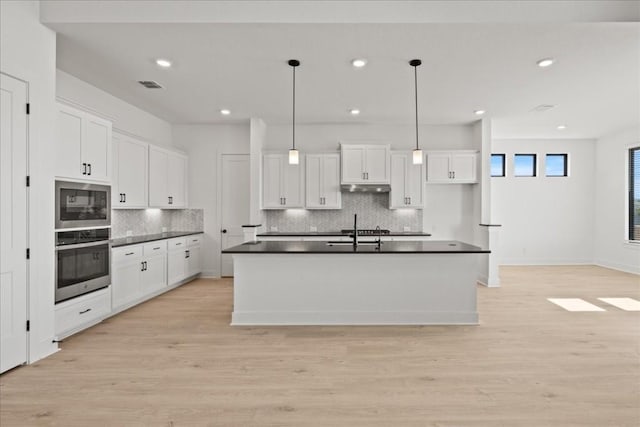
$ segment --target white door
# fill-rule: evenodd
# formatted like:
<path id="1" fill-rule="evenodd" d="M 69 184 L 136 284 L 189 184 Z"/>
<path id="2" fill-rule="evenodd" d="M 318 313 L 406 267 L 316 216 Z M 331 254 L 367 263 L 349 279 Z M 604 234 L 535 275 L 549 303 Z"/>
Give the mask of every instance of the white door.
<path id="1" fill-rule="evenodd" d="M 360 183 L 364 182 L 365 162 L 365 146 L 350 146 L 348 147 L 343 147 L 341 152 L 342 156 L 342 183 Z"/>
<path id="2" fill-rule="evenodd" d="M 250 172 L 249 155 L 222 155 L 221 203 L 221 245 L 222 249 L 228 248 L 243 243 L 244 238 L 242 226 L 249 224 L 250 198 L 250 188 L 249 184 Z M 232 256 L 227 254 L 221 254 L 221 276 L 233 276 L 233 263 Z"/>
<path id="3" fill-rule="evenodd" d="M 427 182 L 447 182 L 451 179 L 449 174 L 450 170 L 450 153 L 427 153 Z"/>
<path id="4" fill-rule="evenodd" d="M 84 136 L 81 149 L 82 163 L 87 163 L 87 171 L 86 178 L 92 180 L 109 181 L 111 172 L 111 123 L 107 121 L 89 115 L 85 115 L 84 124 L 85 122 Z"/>
<path id="5" fill-rule="evenodd" d="M 168 165 L 168 155 L 166 151 L 160 150 L 149 146 L 149 207 L 165 207 L 169 206 L 168 191 L 167 185 L 168 181 L 167 175 Z"/>
<path id="6" fill-rule="evenodd" d="M 4 75 L 0 75 L 1 80 L 0 89 L 0 167 L 0 232 L 1 236 L 0 257 L 0 373 L 27 362 L 27 262 L 26 258 L 27 238 L 27 190 L 26 186 L 27 160 L 26 83 Z"/>
<path id="7" fill-rule="evenodd" d="M 306 177 L 305 181 L 306 191 L 305 190 L 306 198 L 306 208 L 323 208 L 322 193 L 323 192 L 322 185 L 322 155 L 306 155 Z"/>
<path id="8" fill-rule="evenodd" d="M 83 113 L 69 107 L 59 104 L 56 119 L 56 172 L 56 176 L 75 178 L 85 178 L 87 170 L 86 163 L 83 168 L 82 163 L 87 161 L 81 160 L 81 149 L 83 134 Z"/>
<path id="9" fill-rule="evenodd" d="M 407 156 L 403 153 L 391 153 L 391 182 L 390 203 L 390 208 L 400 208 L 404 207 L 408 204 L 407 193 Z"/>
<path id="10" fill-rule="evenodd" d="M 263 156 L 263 203 L 262 201 L 263 208 L 283 208 L 284 203 L 281 188 L 283 177 L 283 163 L 284 157 L 281 155 L 269 154 Z"/>
<path id="11" fill-rule="evenodd" d="M 379 183 L 389 183 L 390 176 L 389 167 L 389 151 L 388 146 L 368 146 L 366 150 L 365 171 L 366 174 L 365 181 L 372 184 Z"/>
<path id="12" fill-rule="evenodd" d="M 322 161 L 322 186 L 323 207 L 326 208 L 341 209 L 340 171 L 340 158 L 339 154 L 330 154 L 328 155 L 324 155 Z"/>
<path id="13" fill-rule="evenodd" d="M 147 144 L 119 136 L 114 133 L 113 139 L 114 143 L 113 147 L 115 168 L 114 169 L 114 182 L 115 186 L 112 196 L 112 208 L 130 208 L 134 207 L 138 208 L 147 206 Z"/>
<path id="14" fill-rule="evenodd" d="M 457 153 L 451 155 L 451 170 L 454 172 L 453 179 L 460 181 L 476 181 L 476 153 Z"/>
<path id="15" fill-rule="evenodd" d="M 186 207 L 186 158 L 181 155 L 171 153 L 168 156 L 168 180 L 167 184 L 169 197 L 171 197 L 170 202 L 170 207 Z"/>

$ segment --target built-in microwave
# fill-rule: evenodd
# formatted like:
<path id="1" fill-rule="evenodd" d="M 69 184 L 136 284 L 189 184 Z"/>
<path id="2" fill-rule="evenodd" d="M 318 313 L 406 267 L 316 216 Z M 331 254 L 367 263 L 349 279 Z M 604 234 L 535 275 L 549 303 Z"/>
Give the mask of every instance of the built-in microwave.
<path id="1" fill-rule="evenodd" d="M 55 229 L 81 228 L 96 227 L 107 227 L 111 225 L 111 190 L 110 186 L 88 183 L 84 183 L 60 181 L 56 181 L 55 186 Z"/>

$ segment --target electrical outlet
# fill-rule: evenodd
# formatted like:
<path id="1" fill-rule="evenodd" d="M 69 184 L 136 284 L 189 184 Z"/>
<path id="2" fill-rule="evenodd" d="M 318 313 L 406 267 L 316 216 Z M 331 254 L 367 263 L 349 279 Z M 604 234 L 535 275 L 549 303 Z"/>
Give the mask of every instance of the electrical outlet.
<path id="1" fill-rule="evenodd" d="M 317 232 L 317 227 L 315 226 L 310 226 L 310 231 L 313 232 Z"/>
<path id="2" fill-rule="evenodd" d="M 126 233 L 126 237 L 132 236 L 133 234 L 134 233 L 130 230 L 127 230 Z"/>
<path id="3" fill-rule="evenodd" d="M 411 231 L 410 228 L 411 227 L 405 226 L 403 228 L 404 233 L 405 232 L 409 232 Z"/>

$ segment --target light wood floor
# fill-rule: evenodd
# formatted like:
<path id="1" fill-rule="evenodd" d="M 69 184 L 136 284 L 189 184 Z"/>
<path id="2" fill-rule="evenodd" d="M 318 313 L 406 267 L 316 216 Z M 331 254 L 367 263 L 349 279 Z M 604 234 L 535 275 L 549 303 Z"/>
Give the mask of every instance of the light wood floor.
<path id="1" fill-rule="evenodd" d="M 0 423 L 1 427 L 40 425 L 73 426 L 205 426 L 640 426 L 640 314 L 607 306 L 596 297 L 640 297 L 640 277 L 591 266 L 571 267 L 502 267 L 502 288 L 495 289 L 479 288 L 480 326 L 449 327 L 229 327 L 232 304 L 232 280 L 198 280 L 108 320 L 63 342 L 59 353 L 32 365 L 18 368 L 0 377 Z M 570 313 L 546 301 L 547 297 L 579 297 L 608 309 L 604 312 Z"/>

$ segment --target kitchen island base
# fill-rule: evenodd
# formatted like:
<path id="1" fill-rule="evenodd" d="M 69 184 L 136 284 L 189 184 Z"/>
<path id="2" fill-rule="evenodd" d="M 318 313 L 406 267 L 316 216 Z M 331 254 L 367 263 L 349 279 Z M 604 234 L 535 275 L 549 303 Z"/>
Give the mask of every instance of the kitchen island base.
<path id="1" fill-rule="evenodd" d="M 474 253 L 335 254 L 255 253 L 234 253 L 234 307 L 231 325 L 463 325 L 478 324 L 476 286 L 478 254 Z"/>

